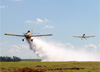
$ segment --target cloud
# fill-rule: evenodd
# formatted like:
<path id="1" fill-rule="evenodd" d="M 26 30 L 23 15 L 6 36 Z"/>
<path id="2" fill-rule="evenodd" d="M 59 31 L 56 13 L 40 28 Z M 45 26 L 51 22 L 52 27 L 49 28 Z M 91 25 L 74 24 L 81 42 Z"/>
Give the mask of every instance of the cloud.
<path id="1" fill-rule="evenodd" d="M 39 24 L 48 22 L 50 21 L 46 18 L 43 20 L 39 18 L 37 18 L 36 21 L 29 20 L 25 21 L 25 23 L 30 24 L 30 23 L 35 24 Z"/>
<path id="2" fill-rule="evenodd" d="M 13 47 L 8 50 L 8 53 L 15 54 L 20 54 L 24 49 L 24 51 L 28 49 L 29 47 L 28 46 L 23 44 L 18 44 L 20 45 L 11 45 L 9 46 Z"/>
<path id="3" fill-rule="evenodd" d="M 88 44 L 90 45 L 85 45 L 86 48 L 90 48 L 97 49 L 97 46 L 92 44 Z"/>
<path id="4" fill-rule="evenodd" d="M 20 47 L 17 45 L 9 45 L 12 47 L 9 51 L 8 49 L 8 52 L 13 53 L 20 53 Z"/>
<path id="5" fill-rule="evenodd" d="M 11 1 L 15 1 L 18 2 L 23 0 L 13 0 Z"/>
<path id="6" fill-rule="evenodd" d="M 10 45 L 10 46 L 15 48 L 19 49 L 21 48 L 17 45 Z"/>
<path id="7" fill-rule="evenodd" d="M 35 20 L 40 23 L 43 23 L 44 21 L 42 19 L 38 18 Z"/>
<path id="8" fill-rule="evenodd" d="M 75 46 L 70 43 L 64 43 L 66 44 L 62 43 L 50 42 L 51 45 L 54 45 L 60 47 L 71 48 L 75 48 L 73 47 Z"/>
<path id="9" fill-rule="evenodd" d="M 26 45 L 21 44 L 17 45 L 10 45 L 12 48 L 9 50 L 7 51 L 13 53 L 18 53 L 22 51 L 19 49 L 24 49 L 22 48 L 27 49 L 28 49 L 28 46 Z"/>
<path id="10" fill-rule="evenodd" d="M 7 51 L 10 53 L 20 53 L 20 50 L 16 48 L 11 48 L 11 49 Z"/>
<path id="11" fill-rule="evenodd" d="M 9 6 L 1 5 L 0 8 L 7 8 Z"/>
<path id="12" fill-rule="evenodd" d="M 45 17 L 45 22 L 49 22 L 50 21 L 46 18 Z"/>
<path id="13" fill-rule="evenodd" d="M 12 47 L 18 49 L 24 49 L 22 48 L 27 49 L 30 48 L 28 46 L 23 44 L 18 44 L 20 45 L 9 45 Z"/>
<path id="14" fill-rule="evenodd" d="M 21 58 L 30 58 L 31 55 L 31 58 L 40 58 L 38 57 L 37 56 L 37 55 L 33 53 L 35 52 L 31 51 L 30 52 L 29 45 L 27 43 L 23 44 L 14 44 L 10 45 L 12 44 L 9 45 L 9 42 L 5 41 L 1 41 L 3 42 L 0 42 L 0 52 L 1 56 L 17 56 Z"/>
<path id="15" fill-rule="evenodd" d="M 29 49 L 28 45 L 20 44 L 19 46 L 20 48 Z"/>
<path id="16" fill-rule="evenodd" d="M 65 43 L 66 47 L 70 48 L 74 48 L 74 46 L 70 43 L 66 43 L 66 45 Z"/>
<path id="17" fill-rule="evenodd" d="M 49 26 L 47 25 L 43 27 L 43 29 L 47 28 L 51 29 L 49 28 L 54 28 L 54 26 Z"/>

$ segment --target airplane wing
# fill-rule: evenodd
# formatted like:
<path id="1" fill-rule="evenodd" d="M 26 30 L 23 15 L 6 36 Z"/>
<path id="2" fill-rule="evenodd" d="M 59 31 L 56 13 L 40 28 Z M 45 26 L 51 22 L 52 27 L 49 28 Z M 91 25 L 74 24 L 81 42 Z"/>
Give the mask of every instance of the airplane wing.
<path id="1" fill-rule="evenodd" d="M 74 36 L 72 37 L 82 38 L 82 36 Z"/>
<path id="2" fill-rule="evenodd" d="M 12 34 L 6 34 L 5 32 L 5 35 L 16 36 L 24 37 L 24 35 L 20 35 Z"/>
<path id="3" fill-rule="evenodd" d="M 34 34 L 41 34 L 39 33 L 31 33 Z"/>
<path id="4" fill-rule="evenodd" d="M 96 37 L 94 36 L 85 36 L 85 38 Z"/>
<path id="5" fill-rule="evenodd" d="M 43 35 L 32 35 L 32 37 L 36 37 L 45 36 L 52 36 L 52 34 L 45 34 Z"/>

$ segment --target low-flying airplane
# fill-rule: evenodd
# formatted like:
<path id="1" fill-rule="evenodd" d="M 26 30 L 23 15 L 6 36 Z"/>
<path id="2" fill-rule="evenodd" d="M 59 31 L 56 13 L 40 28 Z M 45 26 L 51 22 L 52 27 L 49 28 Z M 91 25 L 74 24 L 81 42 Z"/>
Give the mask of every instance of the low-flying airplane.
<path id="1" fill-rule="evenodd" d="M 86 39 L 92 37 L 96 37 L 94 36 L 85 36 L 85 34 L 82 35 L 84 36 L 72 36 L 74 37 L 81 38 L 81 41 L 83 37 L 84 38 Z"/>
<path id="2" fill-rule="evenodd" d="M 5 33 L 5 35 L 15 36 L 24 37 L 27 39 L 31 39 L 32 42 L 34 40 L 30 37 L 35 37 L 48 36 L 52 36 L 52 34 L 48 34 L 38 35 L 32 35 L 35 34 L 40 34 L 38 33 L 33 33 L 33 29 L 32 31 L 28 30 L 28 32 L 23 35 L 11 34 L 9 34 Z M 24 41 L 24 39 L 21 40 Z"/>

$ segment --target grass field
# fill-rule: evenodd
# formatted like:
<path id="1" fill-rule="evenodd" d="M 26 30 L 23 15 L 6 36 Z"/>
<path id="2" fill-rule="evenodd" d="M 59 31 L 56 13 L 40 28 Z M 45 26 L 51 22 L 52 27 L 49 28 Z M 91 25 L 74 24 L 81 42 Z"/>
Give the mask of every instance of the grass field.
<path id="1" fill-rule="evenodd" d="M 74 62 L 0 62 L 0 72 L 100 72 L 100 62 L 76 62 L 72 61 Z"/>

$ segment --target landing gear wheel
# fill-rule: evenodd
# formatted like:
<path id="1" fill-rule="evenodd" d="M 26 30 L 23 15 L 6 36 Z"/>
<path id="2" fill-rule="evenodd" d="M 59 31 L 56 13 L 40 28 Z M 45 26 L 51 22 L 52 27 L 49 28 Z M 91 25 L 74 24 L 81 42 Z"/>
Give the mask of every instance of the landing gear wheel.
<path id="1" fill-rule="evenodd" d="M 33 39 L 30 40 L 33 41 Z"/>
<path id="2" fill-rule="evenodd" d="M 21 40 L 24 41 L 24 39 Z"/>

